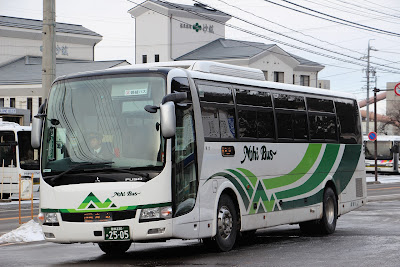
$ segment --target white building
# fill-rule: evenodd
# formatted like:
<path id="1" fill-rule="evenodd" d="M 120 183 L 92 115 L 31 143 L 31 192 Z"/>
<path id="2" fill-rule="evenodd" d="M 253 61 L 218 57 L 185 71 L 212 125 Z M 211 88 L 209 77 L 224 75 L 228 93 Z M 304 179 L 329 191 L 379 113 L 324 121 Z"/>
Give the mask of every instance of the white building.
<path id="1" fill-rule="evenodd" d="M 42 29 L 42 21 L 29 19 L 0 16 L 0 120 L 6 120 L 24 124 L 20 117 L 24 114 L 19 114 L 18 110 L 29 109 L 31 114 L 36 114 L 38 109 L 42 102 Z M 106 61 L 100 62 L 94 61 L 94 48 L 96 44 L 102 40 L 102 36 L 80 25 L 56 23 L 56 76 L 59 76 L 75 72 L 101 69 L 130 64 L 124 60 Z"/>
<path id="2" fill-rule="evenodd" d="M 276 44 L 268 44 L 229 39 L 225 39 L 225 23 L 231 18 L 228 14 L 200 5 L 191 6 L 153 0 L 149 0 L 133 8 L 129 12 L 135 19 L 135 39 L 136 63 L 148 63 L 161 61 L 200 60 L 211 60 L 231 64 L 262 69 L 267 80 L 307 86 L 318 87 L 318 72 L 325 68 L 320 64 L 286 52 Z"/>

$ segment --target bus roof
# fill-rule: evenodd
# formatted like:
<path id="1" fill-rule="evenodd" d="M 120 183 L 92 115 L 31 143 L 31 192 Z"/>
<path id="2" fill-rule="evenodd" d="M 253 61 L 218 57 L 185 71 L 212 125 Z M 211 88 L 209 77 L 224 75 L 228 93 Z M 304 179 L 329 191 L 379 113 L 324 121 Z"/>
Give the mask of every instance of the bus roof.
<path id="1" fill-rule="evenodd" d="M 31 126 L 22 126 L 16 123 L 12 122 L 7 122 L 3 121 L 1 122 L 0 123 L 0 131 L 12 130 L 15 131 L 31 131 Z"/>
<path id="2" fill-rule="evenodd" d="M 164 62 L 140 64 L 118 67 L 110 69 L 73 74 L 60 77 L 55 80 L 57 81 L 63 79 L 86 77 L 92 76 L 123 73 L 148 71 L 169 73 L 168 72 L 172 69 L 176 68 L 187 69 L 193 78 L 234 83 L 238 84 L 277 89 L 295 92 L 346 98 L 356 100 L 356 97 L 352 94 L 310 87 L 267 81 L 265 79 L 264 73 L 259 69 L 244 67 L 216 62 L 208 61 L 174 61 L 172 62 Z"/>

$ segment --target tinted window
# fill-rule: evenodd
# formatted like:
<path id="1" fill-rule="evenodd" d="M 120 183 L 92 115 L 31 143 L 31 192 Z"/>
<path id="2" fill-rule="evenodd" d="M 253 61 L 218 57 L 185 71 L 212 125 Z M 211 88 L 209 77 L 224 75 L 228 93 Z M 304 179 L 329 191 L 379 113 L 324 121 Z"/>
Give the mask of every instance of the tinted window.
<path id="1" fill-rule="evenodd" d="M 323 140 L 335 140 L 337 139 L 336 130 L 336 123 L 335 116 L 317 115 L 309 115 L 310 131 L 310 138 L 316 140 L 314 139 Z"/>
<path id="2" fill-rule="evenodd" d="M 361 129 L 357 104 L 354 100 L 337 100 L 335 102 L 336 110 L 339 122 L 340 136 L 340 143 L 351 144 L 361 143 Z"/>
<path id="3" fill-rule="evenodd" d="M 275 108 L 289 109 L 304 110 L 305 110 L 305 106 L 304 97 L 302 96 L 297 96 L 293 95 L 283 94 L 274 93 L 273 95 Z"/>
<path id="4" fill-rule="evenodd" d="M 306 113 L 294 113 L 293 116 L 293 123 L 294 135 L 294 139 L 308 139 L 307 119 L 307 117 Z"/>
<path id="5" fill-rule="evenodd" d="M 309 111 L 317 111 L 334 113 L 334 105 L 332 100 L 323 99 L 313 98 L 307 98 L 307 107 Z"/>
<path id="6" fill-rule="evenodd" d="M 202 116 L 204 132 L 204 136 L 207 138 L 235 138 L 234 108 L 229 108 L 212 106 L 202 106 Z"/>
<path id="7" fill-rule="evenodd" d="M 257 126 L 258 138 L 275 138 L 275 133 L 274 118 L 272 110 L 270 111 L 257 111 Z"/>
<path id="8" fill-rule="evenodd" d="M 200 101 L 214 102 L 218 103 L 222 103 L 233 104 L 233 99 L 231 89 L 227 87 L 212 85 L 198 84 L 198 86 Z"/>
<path id="9" fill-rule="evenodd" d="M 238 113 L 239 131 L 239 135 L 240 137 L 244 137 L 257 138 L 257 112 L 254 110 L 239 110 Z"/>
<path id="10" fill-rule="evenodd" d="M 274 126 L 273 111 L 253 109 L 251 110 L 240 109 L 238 112 L 239 130 L 239 136 L 247 138 L 274 138 L 275 134 Z"/>
<path id="11" fill-rule="evenodd" d="M 269 92 L 255 91 L 252 90 L 236 89 L 236 98 L 237 104 L 268 107 L 272 107 L 272 102 L 271 97 Z"/>
<path id="12" fill-rule="evenodd" d="M 292 117 L 292 114 L 290 113 L 278 113 L 276 114 L 277 120 L 278 134 L 278 138 L 284 138 L 293 139 Z"/>

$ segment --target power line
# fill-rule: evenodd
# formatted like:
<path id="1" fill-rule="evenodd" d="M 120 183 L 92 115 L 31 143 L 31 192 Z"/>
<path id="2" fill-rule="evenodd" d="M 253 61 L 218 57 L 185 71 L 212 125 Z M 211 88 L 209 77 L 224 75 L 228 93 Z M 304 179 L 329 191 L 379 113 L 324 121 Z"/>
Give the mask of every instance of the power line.
<path id="1" fill-rule="evenodd" d="M 251 15 L 266 21 L 284 28 L 301 34 L 307 37 L 312 38 L 321 42 L 323 42 L 349 51 L 352 52 L 364 55 L 364 53 L 337 45 L 332 43 L 315 37 L 290 28 L 281 24 L 272 21 L 259 16 L 253 13 L 240 8 L 230 4 L 222 0 L 216 0 L 218 1 Z M 287 35 L 279 33 L 276 33 L 279 35 L 296 40 L 297 41 L 302 42 L 309 45 L 317 47 L 317 48 L 332 52 L 332 51 L 325 48 L 318 47 L 314 45 L 309 44 L 299 40 L 292 37 L 288 37 Z M 377 59 L 383 60 L 391 63 L 395 63 L 394 62 L 383 58 L 374 57 Z M 194 0 L 192 1 L 197 2 L 204 5 L 205 4 L 198 1 Z M 234 17 L 240 20 L 244 20 L 243 19 L 236 17 Z M 337 53 L 341 55 L 344 55 L 342 54 L 337 52 L 333 52 L 333 53 Z M 272 31 L 271 30 L 264 28 L 263 29 L 270 31 Z M 357 60 L 358 60 L 358 58 L 350 57 Z M 262 26 L 257 26 L 260 27 Z"/>
<path id="2" fill-rule="evenodd" d="M 349 5 L 358 7 L 362 9 L 368 10 L 376 13 L 385 15 L 387 16 L 400 18 L 400 16 L 395 15 L 393 14 L 389 14 L 384 12 L 378 11 L 375 9 L 369 8 L 364 5 L 365 6 L 361 6 L 354 3 L 354 0 L 352 3 L 346 2 L 348 1 L 339 0 L 335 0 L 335 1 L 343 3 Z"/>
<path id="3" fill-rule="evenodd" d="M 378 33 L 391 36 L 400 37 L 400 34 L 396 33 L 385 32 L 378 29 L 370 29 L 373 27 L 368 27 L 361 24 L 355 23 L 353 22 L 349 24 L 339 21 L 326 18 L 312 14 L 296 9 L 283 5 L 274 2 L 269 0 L 262 0 L 272 4 L 286 8 L 300 13 L 315 17 L 332 22 L 350 27 L 361 29 L 367 31 Z M 285 0 L 281 0 L 286 2 L 288 2 Z M 297 4 L 292 3 L 296 6 Z M 330 15 L 325 15 L 328 16 Z"/>
<path id="4" fill-rule="evenodd" d="M 340 17 L 333 16 L 326 13 L 321 12 L 304 6 L 291 2 L 287 0 L 281 0 L 292 5 L 308 10 L 316 13 L 322 15 L 348 23 L 362 27 L 369 29 L 387 34 L 397 36 L 395 37 L 400 37 L 400 34 L 398 33 L 387 31 L 361 24 L 347 20 L 339 18 Z"/>
<path id="5" fill-rule="evenodd" d="M 286 45 L 295 48 L 315 54 L 346 62 L 362 66 L 364 66 L 363 64 L 343 59 L 339 59 L 336 57 L 318 52 L 305 48 L 300 47 L 280 41 L 272 38 L 257 34 L 247 30 L 239 28 L 239 27 L 228 24 L 225 25 L 231 27 L 236 27 L 242 31 L 244 31 L 262 38 Z M 277 34 L 282 36 L 299 42 L 316 48 L 336 54 L 350 58 L 358 61 L 361 59 L 355 57 L 334 51 L 311 44 L 306 42 L 277 32 L 256 24 L 243 19 L 233 15 L 229 14 L 230 16 L 254 26 Z M 199 0 L 193 0 L 193 1 L 203 5 L 206 5 Z M 197 13 L 196 15 L 200 15 L 198 13 L 193 11 L 189 10 L 188 13 Z M 373 64 L 376 65 L 385 67 L 386 66 L 378 63 Z M 175 6 L 177 9 L 182 7 Z M 202 16 L 210 19 L 212 19 L 205 16 Z M 214 7 L 207 5 L 214 9 Z M 399 70 L 399 68 L 393 68 Z M 171 6 L 174 6 L 172 3 Z M 224 12 L 227 14 L 229 13 Z M 166 3 L 168 2 L 163 2 Z"/>

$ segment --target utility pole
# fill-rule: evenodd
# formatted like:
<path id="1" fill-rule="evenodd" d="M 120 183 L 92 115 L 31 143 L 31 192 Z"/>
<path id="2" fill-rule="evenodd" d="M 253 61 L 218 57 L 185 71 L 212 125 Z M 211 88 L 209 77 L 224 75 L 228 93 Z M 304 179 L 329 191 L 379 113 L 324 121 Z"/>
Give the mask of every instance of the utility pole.
<path id="1" fill-rule="evenodd" d="M 42 64 L 42 96 L 45 100 L 48 96 L 50 89 L 52 83 L 56 77 L 56 34 L 55 29 L 56 25 L 55 14 L 55 0 L 43 0 L 43 32 L 42 39 L 43 43 Z"/>
<path id="2" fill-rule="evenodd" d="M 378 51 L 370 46 L 370 41 L 375 39 L 370 39 L 368 42 L 367 61 L 366 77 L 367 79 L 367 98 L 366 113 L 367 113 L 366 120 L 366 134 L 370 133 L 369 132 L 369 115 L 370 117 L 369 108 L 369 100 L 370 82 L 370 52 L 371 50 L 376 51 Z"/>

